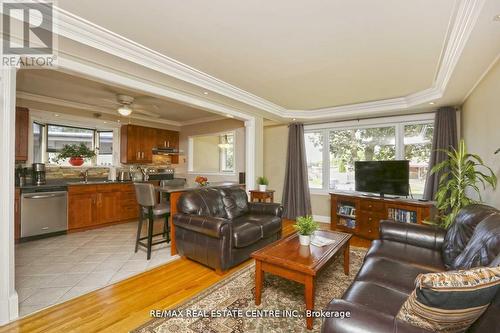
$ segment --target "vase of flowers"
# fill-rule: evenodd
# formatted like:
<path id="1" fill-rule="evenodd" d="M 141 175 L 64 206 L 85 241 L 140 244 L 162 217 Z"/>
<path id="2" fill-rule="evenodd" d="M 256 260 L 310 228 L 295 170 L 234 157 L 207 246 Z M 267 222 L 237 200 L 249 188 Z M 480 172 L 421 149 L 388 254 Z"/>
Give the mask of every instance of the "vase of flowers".
<path id="1" fill-rule="evenodd" d="M 208 184 L 208 180 L 207 177 L 202 176 L 198 176 L 195 178 L 195 182 L 200 186 L 206 186 Z"/>
<path id="2" fill-rule="evenodd" d="M 257 182 L 259 187 L 259 191 L 262 192 L 266 192 L 267 188 L 267 187 L 269 183 L 268 179 L 264 176 L 260 176 L 262 177 L 258 177 Z"/>
<path id="3" fill-rule="evenodd" d="M 311 241 L 311 237 L 318 228 L 318 224 L 314 221 L 312 216 L 303 216 L 296 219 L 296 224 L 293 225 L 297 231 L 299 235 L 299 239 L 300 245 L 305 246 L 309 246 Z"/>
<path id="4" fill-rule="evenodd" d="M 96 155 L 95 152 L 88 147 L 84 143 L 78 144 L 65 145 L 53 160 L 57 163 L 62 160 L 67 159 L 72 166 L 81 166 L 84 162 L 85 159 L 93 158 Z"/>

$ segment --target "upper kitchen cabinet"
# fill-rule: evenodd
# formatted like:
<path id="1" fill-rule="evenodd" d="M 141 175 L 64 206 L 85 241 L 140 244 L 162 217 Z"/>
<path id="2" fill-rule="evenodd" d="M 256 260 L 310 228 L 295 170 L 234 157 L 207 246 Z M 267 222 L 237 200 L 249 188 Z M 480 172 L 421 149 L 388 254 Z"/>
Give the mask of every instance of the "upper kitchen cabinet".
<path id="1" fill-rule="evenodd" d="M 147 164 L 152 163 L 152 150 L 156 147 L 170 147 L 178 149 L 179 143 L 179 133 L 174 131 L 162 130 L 153 128 L 134 125 L 123 125 L 121 129 L 121 163 L 126 164 Z M 172 156 L 171 163 L 178 164 L 178 156 Z"/>
<path id="2" fill-rule="evenodd" d="M 29 111 L 27 108 L 17 107 L 16 106 L 15 135 L 15 160 L 25 162 L 28 158 L 28 144 L 29 122 Z"/>

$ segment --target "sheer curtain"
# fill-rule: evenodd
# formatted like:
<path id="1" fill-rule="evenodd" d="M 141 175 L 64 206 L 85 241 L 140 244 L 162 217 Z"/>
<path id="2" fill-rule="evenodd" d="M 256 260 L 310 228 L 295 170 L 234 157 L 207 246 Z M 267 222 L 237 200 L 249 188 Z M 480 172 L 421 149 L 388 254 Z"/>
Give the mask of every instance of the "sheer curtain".
<path id="1" fill-rule="evenodd" d="M 428 174 L 423 197 L 428 200 L 433 200 L 439 185 L 439 180 L 443 172 L 431 174 L 430 169 L 441 162 L 447 159 L 447 156 L 445 152 L 438 150 L 443 149 L 456 148 L 458 143 L 457 128 L 456 111 L 454 107 L 442 107 L 436 112 L 434 126 L 434 133 Z"/>
<path id="2" fill-rule="evenodd" d="M 287 159 L 284 187 L 283 191 L 282 202 L 284 208 L 283 217 L 290 219 L 311 214 L 311 206 L 306 156 L 304 137 L 304 125 L 295 123 L 289 125 Z"/>

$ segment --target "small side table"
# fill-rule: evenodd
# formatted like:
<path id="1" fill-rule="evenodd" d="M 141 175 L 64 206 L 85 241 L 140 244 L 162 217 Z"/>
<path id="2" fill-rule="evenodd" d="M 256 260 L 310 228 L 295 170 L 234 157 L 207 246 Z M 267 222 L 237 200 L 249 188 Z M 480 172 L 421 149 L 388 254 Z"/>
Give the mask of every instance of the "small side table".
<path id="1" fill-rule="evenodd" d="M 267 202 L 268 198 L 270 203 L 274 203 L 274 190 L 267 190 L 263 192 L 262 191 L 254 190 L 250 190 L 250 201 L 253 202 Z"/>

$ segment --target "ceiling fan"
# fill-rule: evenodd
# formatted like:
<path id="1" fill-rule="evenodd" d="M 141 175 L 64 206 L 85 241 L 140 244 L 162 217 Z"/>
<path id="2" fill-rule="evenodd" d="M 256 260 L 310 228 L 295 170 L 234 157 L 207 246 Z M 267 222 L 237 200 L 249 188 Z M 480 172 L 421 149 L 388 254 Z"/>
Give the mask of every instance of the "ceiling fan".
<path id="1" fill-rule="evenodd" d="M 159 113 L 147 110 L 144 109 L 144 106 L 137 103 L 135 98 L 131 96 L 122 94 L 117 94 L 116 99 L 118 106 L 117 110 L 120 115 L 125 116 L 130 116 L 134 112 L 135 112 L 153 117 L 157 118 L 161 117 Z M 151 107 L 157 110 L 159 109 L 157 105 L 153 104 L 150 104 Z"/>

